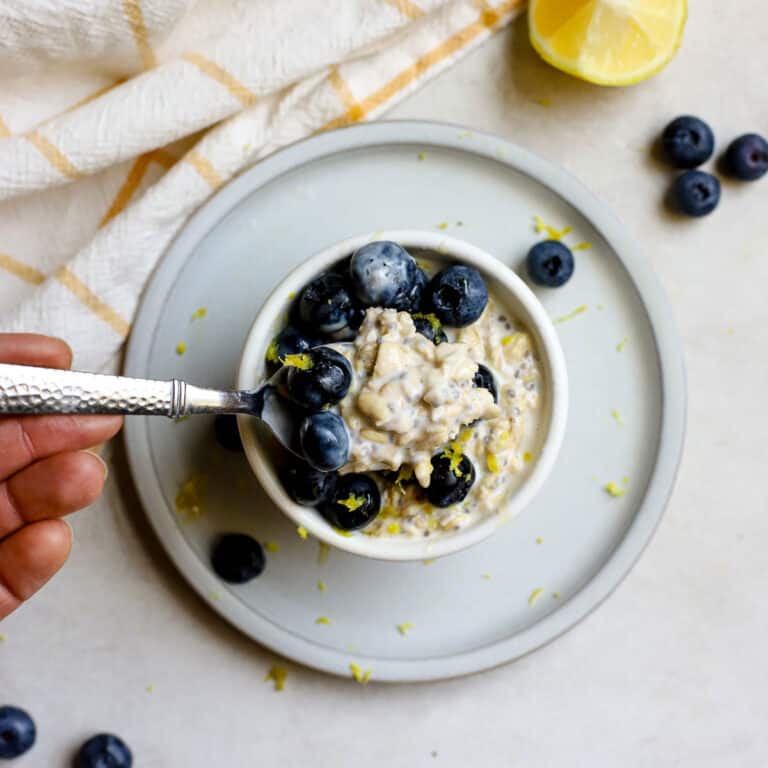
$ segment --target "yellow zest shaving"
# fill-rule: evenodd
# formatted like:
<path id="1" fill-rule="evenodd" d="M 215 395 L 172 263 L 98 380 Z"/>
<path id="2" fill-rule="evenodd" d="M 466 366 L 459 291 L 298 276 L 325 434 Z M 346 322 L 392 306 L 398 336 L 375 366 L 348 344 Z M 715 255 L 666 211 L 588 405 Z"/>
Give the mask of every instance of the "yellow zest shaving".
<path id="1" fill-rule="evenodd" d="M 187 349 L 187 345 L 183 342 L 179 342 L 175 348 L 175 350 L 176 354 L 180 356 L 184 355 Z"/>
<path id="2" fill-rule="evenodd" d="M 308 536 L 308 532 L 306 528 L 302 525 L 301 525 L 297 527 L 297 532 L 299 536 L 302 540 L 307 540 Z"/>
<path id="3" fill-rule="evenodd" d="M 265 683 L 270 680 L 274 682 L 274 691 L 283 691 L 285 686 L 285 682 L 288 672 L 284 667 L 277 666 L 273 666 L 264 678 Z"/>
<path id="4" fill-rule="evenodd" d="M 561 230 L 559 230 L 552 226 L 545 223 L 540 216 L 537 215 L 533 217 L 535 229 L 536 233 L 546 233 L 550 239 L 559 241 L 566 235 L 572 231 L 572 226 L 567 226 Z"/>
<path id="5" fill-rule="evenodd" d="M 331 625 L 331 621 L 328 617 L 322 616 L 320 617 L 319 617 L 315 620 L 315 624 L 320 625 Z"/>
<path id="6" fill-rule="evenodd" d="M 318 565 L 323 565 L 327 562 L 330 548 L 328 544 L 319 540 L 318 545 Z"/>
<path id="7" fill-rule="evenodd" d="M 360 666 L 354 663 L 350 663 L 349 668 L 352 674 L 353 679 L 360 684 L 363 685 L 367 684 L 371 678 L 372 670 L 363 671 Z"/>
<path id="8" fill-rule="evenodd" d="M 619 413 L 616 409 L 612 409 L 610 413 L 612 418 L 613 418 L 617 425 L 622 426 L 623 426 L 623 421 Z"/>
<path id="9" fill-rule="evenodd" d="M 153 692 L 154 688 L 155 687 L 151 684 L 145 687 L 145 691 L 150 694 Z"/>
<path id="10" fill-rule="evenodd" d="M 348 538 L 352 537 L 352 533 L 336 527 L 334 527 L 334 530 L 337 534 L 346 538 Z"/>
<path id="11" fill-rule="evenodd" d="M 531 608 L 536 602 L 543 591 L 543 587 L 538 587 L 532 591 L 528 599 L 528 604 Z"/>
<path id="12" fill-rule="evenodd" d="M 437 561 L 433 558 L 429 559 L 425 559 L 422 561 L 423 565 L 430 565 Z"/>
<path id="13" fill-rule="evenodd" d="M 272 541 L 268 541 L 264 543 L 264 547 L 268 552 L 273 553 L 277 553 L 280 548 L 278 542 Z"/>
<path id="14" fill-rule="evenodd" d="M 351 493 L 346 499 L 340 500 L 337 503 L 342 506 L 346 507 L 350 511 L 354 511 L 361 507 L 365 502 L 365 498 L 361 496 L 356 496 L 355 494 Z"/>
<path id="15" fill-rule="evenodd" d="M 472 437 L 473 433 L 471 429 L 466 429 L 460 433 L 459 438 L 459 442 L 465 443 L 469 441 Z"/>
<path id="16" fill-rule="evenodd" d="M 502 337 L 501 342 L 502 346 L 506 346 L 512 343 L 521 335 L 519 332 L 515 332 L 515 333 Z"/>
<path id="17" fill-rule="evenodd" d="M 427 156 L 425 152 L 420 152 L 417 154 L 417 158 L 419 161 L 423 161 L 426 157 Z"/>
<path id="18" fill-rule="evenodd" d="M 532 460 L 532 456 L 531 452 L 527 451 L 523 454 L 523 462 L 528 463 Z"/>
<path id="19" fill-rule="evenodd" d="M 175 499 L 175 508 L 177 513 L 188 521 L 198 520 L 203 513 L 207 483 L 207 477 L 201 473 L 195 473 L 185 482 L 180 487 Z"/>
<path id="20" fill-rule="evenodd" d="M 416 313 L 411 316 L 415 319 L 422 319 L 427 320 L 431 327 L 434 334 L 437 335 L 442 331 L 442 324 L 441 322 L 434 313 Z"/>
<path id="21" fill-rule="evenodd" d="M 400 526 L 398 522 L 392 522 L 388 524 L 386 529 L 389 534 L 395 535 L 400 533 Z"/>
<path id="22" fill-rule="evenodd" d="M 267 362 L 274 363 L 278 363 L 278 344 L 274 339 L 269 345 L 266 352 L 265 357 Z"/>
<path id="23" fill-rule="evenodd" d="M 438 224 L 437 223 L 437 228 L 441 230 L 446 230 L 449 226 L 448 222 L 442 222 Z"/>
<path id="24" fill-rule="evenodd" d="M 290 354 L 286 355 L 282 358 L 282 362 L 287 366 L 297 368 L 301 370 L 307 370 L 311 369 L 313 364 L 310 355 L 303 353 L 299 353 L 297 354 Z"/>
<path id="25" fill-rule="evenodd" d="M 486 462 L 488 470 L 492 473 L 498 473 L 500 468 L 498 462 L 497 458 L 495 454 L 489 452 L 486 456 Z"/>
<path id="26" fill-rule="evenodd" d="M 320 579 L 317 583 L 317 587 L 320 592 L 325 592 L 327 588 L 325 582 L 321 580 Z"/>
<path id="27" fill-rule="evenodd" d="M 288 299 L 291 300 L 295 299 L 297 295 L 298 294 L 294 291 L 291 291 L 288 295 Z"/>
<path id="28" fill-rule="evenodd" d="M 535 540 L 538 545 L 542 544 L 544 540 L 543 539 L 542 537 L 537 537 L 536 540 Z"/>
<path id="29" fill-rule="evenodd" d="M 563 316 L 559 317 L 554 320 L 554 323 L 557 324 L 563 323 L 568 321 L 587 311 L 588 307 L 585 305 L 581 305 L 575 309 L 571 312 Z"/>
<path id="30" fill-rule="evenodd" d="M 491 574 L 487 573 L 482 573 L 481 576 L 484 580 L 491 580 L 492 578 Z"/>
<path id="31" fill-rule="evenodd" d="M 396 625 L 397 630 L 402 636 L 406 636 L 413 628 L 413 624 L 409 622 L 407 622 Z"/>
<path id="32" fill-rule="evenodd" d="M 629 341 L 629 337 L 624 337 L 616 346 L 616 351 L 618 352 L 622 352 L 625 348 Z"/>
<path id="33" fill-rule="evenodd" d="M 403 487 L 403 483 L 412 479 L 413 475 L 413 468 L 407 465 L 403 465 L 399 468 L 397 477 L 394 483 L 402 494 L 406 492 Z"/>
<path id="34" fill-rule="evenodd" d="M 450 443 L 449 447 L 445 449 L 441 455 L 441 458 L 446 458 L 450 460 L 449 469 L 455 476 L 460 478 L 463 474 L 459 468 L 463 457 L 463 451 L 461 443 L 456 441 Z"/>
<path id="35" fill-rule="evenodd" d="M 206 316 L 208 310 L 204 307 L 200 307 L 194 312 L 191 317 L 191 321 L 193 322 L 196 320 L 201 319 Z"/>
<path id="36" fill-rule="evenodd" d="M 510 436 L 508 431 L 504 431 L 499 435 L 498 439 L 501 441 L 505 441 L 509 440 Z"/>
<path id="37" fill-rule="evenodd" d="M 572 246 L 571 249 L 573 251 L 586 250 L 592 248 L 592 243 L 585 241 Z"/>
<path id="38" fill-rule="evenodd" d="M 604 490 L 611 496 L 617 498 L 622 496 L 626 493 L 625 488 L 620 487 L 619 485 L 612 481 L 604 485 Z"/>
<path id="39" fill-rule="evenodd" d="M 545 97 L 540 97 L 542 98 L 536 98 L 534 99 L 534 103 L 536 103 L 544 107 L 549 107 L 552 103 L 550 99 Z"/>

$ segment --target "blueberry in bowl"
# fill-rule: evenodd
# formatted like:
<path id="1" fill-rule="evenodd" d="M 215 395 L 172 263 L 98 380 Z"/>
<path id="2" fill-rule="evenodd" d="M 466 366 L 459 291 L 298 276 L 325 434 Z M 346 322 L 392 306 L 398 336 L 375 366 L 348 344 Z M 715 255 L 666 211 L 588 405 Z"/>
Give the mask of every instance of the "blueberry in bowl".
<path id="1" fill-rule="evenodd" d="M 488 289 L 478 269 L 465 265 L 452 265 L 443 269 L 434 276 L 427 287 L 426 296 L 427 306 L 443 325 L 454 327 L 468 326 L 479 318 L 488 303 Z"/>
<path id="2" fill-rule="evenodd" d="M 324 472 L 330 472 L 338 469 L 345 465 L 349 457 L 349 434 L 343 420 L 338 414 L 328 410 L 307 415 L 302 422 L 299 431 L 299 439 L 304 458 L 309 465 L 317 470 Z"/>
<path id="3" fill-rule="evenodd" d="M 277 334 L 269 345 L 265 354 L 267 363 L 276 369 L 282 365 L 286 356 L 306 353 L 311 349 L 322 344 L 320 339 L 292 325 L 288 325 Z"/>
<path id="4" fill-rule="evenodd" d="M 379 514 L 381 501 L 379 489 L 374 479 L 366 474 L 347 474 L 339 477 L 329 498 L 320 505 L 321 514 L 334 526 L 344 531 L 352 531 L 365 527 Z"/>
<path id="5" fill-rule="evenodd" d="M 317 333 L 332 339 L 343 339 L 353 332 L 355 321 L 359 316 L 359 309 L 351 291 L 350 283 L 343 275 L 335 272 L 326 272 L 313 279 L 301 292 L 298 303 L 298 311 L 301 322 L 308 333 Z"/>
<path id="6" fill-rule="evenodd" d="M 461 502 L 466 498 L 475 481 L 475 467 L 469 458 L 461 454 L 460 450 L 454 447 L 434 456 L 432 460 L 432 472 L 429 485 L 426 491 L 427 500 L 435 507 L 448 507 Z"/>
<path id="7" fill-rule="evenodd" d="M 347 394 L 352 380 L 352 370 L 346 358 L 333 348 L 322 346 L 297 355 L 290 355 L 283 360 L 289 367 L 286 382 L 288 395 L 296 404 L 309 410 L 319 410 L 327 406 L 336 404 Z"/>
<path id="8" fill-rule="evenodd" d="M 281 471 L 281 480 L 286 491 L 295 502 L 304 506 L 314 507 L 327 500 L 333 492 L 338 478 L 338 473 L 334 471 L 323 472 L 312 467 L 306 463 L 298 460 L 293 460 Z"/>
<path id="9" fill-rule="evenodd" d="M 423 290 L 422 280 L 418 277 L 419 269 L 413 257 L 399 244 L 388 241 L 375 241 L 366 244 L 355 251 L 351 258 L 349 267 L 351 280 L 358 300 L 364 307 L 380 307 L 406 310 L 417 304 L 420 298 L 420 286 Z"/>

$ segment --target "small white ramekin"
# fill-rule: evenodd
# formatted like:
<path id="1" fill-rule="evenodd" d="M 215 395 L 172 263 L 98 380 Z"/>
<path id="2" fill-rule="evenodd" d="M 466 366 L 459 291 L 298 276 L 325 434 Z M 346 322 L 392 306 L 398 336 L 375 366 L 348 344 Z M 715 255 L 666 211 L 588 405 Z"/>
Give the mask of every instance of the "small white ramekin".
<path id="1" fill-rule="evenodd" d="M 246 416 L 237 417 L 248 462 L 270 498 L 288 517 L 318 539 L 347 552 L 376 559 L 406 561 L 440 557 L 462 550 L 483 540 L 528 506 L 547 478 L 555 462 L 565 431 L 567 416 L 568 386 L 564 356 L 551 320 L 529 287 L 510 269 L 495 258 L 472 244 L 434 232 L 404 230 L 371 233 L 340 241 L 308 259 L 286 276 L 259 310 L 244 344 L 237 385 L 241 389 L 257 388 L 266 378 L 265 352 L 273 336 L 285 324 L 286 312 L 292 300 L 311 279 L 368 242 L 375 240 L 391 240 L 407 248 L 420 248 L 435 251 L 430 257 L 439 262 L 470 264 L 483 274 L 491 292 L 507 312 L 522 322 L 533 336 L 543 371 L 544 393 L 538 438 L 533 461 L 524 479 L 497 514 L 473 526 L 453 532 L 437 533 L 429 537 L 375 537 L 356 532 L 347 536 L 338 533 L 315 509 L 297 504 L 287 495 L 277 475 L 275 458 L 282 449 L 257 420 Z"/>

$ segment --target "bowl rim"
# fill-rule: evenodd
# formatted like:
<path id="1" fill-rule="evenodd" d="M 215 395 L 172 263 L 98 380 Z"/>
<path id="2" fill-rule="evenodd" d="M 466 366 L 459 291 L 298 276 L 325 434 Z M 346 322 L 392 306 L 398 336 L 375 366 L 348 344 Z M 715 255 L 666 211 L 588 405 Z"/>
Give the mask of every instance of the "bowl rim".
<path id="1" fill-rule="evenodd" d="M 290 271 L 271 291 L 267 299 L 257 312 L 243 345 L 236 385 L 241 389 L 255 388 L 261 382 L 253 374 L 260 369 L 265 351 L 275 332 L 277 318 L 284 313 L 287 296 L 300 291 L 308 281 L 365 243 L 375 240 L 391 240 L 409 248 L 428 248 L 447 261 L 459 261 L 476 267 L 499 290 L 522 307 L 526 327 L 534 336 L 548 383 L 546 423 L 534 465 L 506 503 L 502 511 L 470 527 L 448 535 L 428 538 L 406 539 L 340 534 L 324 520 L 314 508 L 297 504 L 285 492 L 269 461 L 269 455 L 263 442 L 257 437 L 253 419 L 246 416 L 238 416 L 238 424 L 247 460 L 266 493 L 283 514 L 321 541 L 336 548 L 362 557 L 391 561 L 413 561 L 437 558 L 461 551 L 484 540 L 527 507 L 544 484 L 554 465 L 565 435 L 568 405 L 568 380 L 564 354 L 552 321 L 543 306 L 528 285 L 505 263 L 470 242 L 438 233 L 416 229 L 399 229 L 364 233 L 340 240 L 316 253 Z"/>

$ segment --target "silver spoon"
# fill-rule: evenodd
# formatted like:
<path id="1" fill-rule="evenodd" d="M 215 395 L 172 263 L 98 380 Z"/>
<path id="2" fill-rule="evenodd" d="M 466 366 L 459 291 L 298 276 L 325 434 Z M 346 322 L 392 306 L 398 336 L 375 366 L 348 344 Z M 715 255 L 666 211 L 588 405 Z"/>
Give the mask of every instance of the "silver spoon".
<path id="1" fill-rule="evenodd" d="M 247 414 L 261 419 L 288 450 L 301 456 L 297 435 L 302 414 L 294 410 L 277 394 L 286 372 L 283 366 L 263 385 L 255 390 L 220 390 L 198 387 L 177 379 L 161 381 L 0 363 L 0 414 L 95 414 L 160 415 L 178 419 L 189 414 Z"/>

